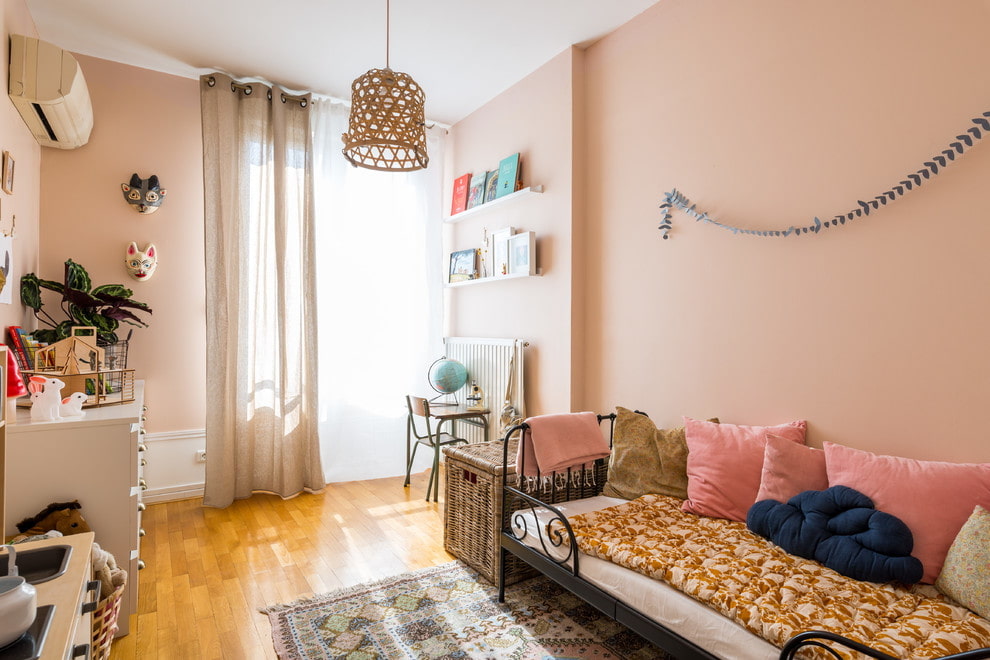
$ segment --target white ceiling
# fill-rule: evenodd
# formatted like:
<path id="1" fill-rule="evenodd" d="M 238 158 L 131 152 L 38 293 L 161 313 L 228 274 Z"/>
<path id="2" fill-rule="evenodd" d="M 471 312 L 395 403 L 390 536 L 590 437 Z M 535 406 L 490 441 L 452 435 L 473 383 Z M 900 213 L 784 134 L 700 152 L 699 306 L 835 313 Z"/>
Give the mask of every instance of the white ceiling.
<path id="1" fill-rule="evenodd" d="M 344 99 L 349 98 L 351 81 L 369 69 L 386 66 L 386 0 L 25 0 L 42 38 L 70 51 L 191 78 L 217 69 L 239 76 L 260 78 L 294 90 L 306 90 Z M 427 91 L 426 116 L 431 120 L 452 125 L 572 45 L 588 45 L 638 14 L 659 0 L 391 0 L 390 68 L 410 74 Z"/>

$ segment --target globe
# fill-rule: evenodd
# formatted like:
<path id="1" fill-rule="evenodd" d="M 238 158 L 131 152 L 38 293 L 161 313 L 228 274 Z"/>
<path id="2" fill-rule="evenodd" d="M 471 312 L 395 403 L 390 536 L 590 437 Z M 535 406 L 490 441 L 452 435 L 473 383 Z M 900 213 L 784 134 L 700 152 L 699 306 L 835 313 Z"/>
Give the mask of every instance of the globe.
<path id="1" fill-rule="evenodd" d="M 429 369 L 428 378 L 431 385 L 439 394 L 451 394 L 457 392 L 466 384 L 468 376 L 465 366 L 461 363 L 444 357 L 434 362 Z"/>

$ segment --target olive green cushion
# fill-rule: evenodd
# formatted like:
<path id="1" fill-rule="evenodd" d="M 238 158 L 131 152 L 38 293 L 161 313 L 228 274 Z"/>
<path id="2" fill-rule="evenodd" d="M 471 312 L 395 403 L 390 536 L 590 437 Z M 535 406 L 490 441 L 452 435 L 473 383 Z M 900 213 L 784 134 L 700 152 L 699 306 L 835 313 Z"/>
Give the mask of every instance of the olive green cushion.
<path id="1" fill-rule="evenodd" d="M 687 481 L 686 464 L 688 451 L 683 427 L 668 429 L 658 429 L 649 417 L 622 407 L 617 407 L 612 453 L 609 464 L 607 480 L 603 490 L 604 495 L 627 499 L 634 499 L 646 494 L 658 494 L 687 499 Z"/>

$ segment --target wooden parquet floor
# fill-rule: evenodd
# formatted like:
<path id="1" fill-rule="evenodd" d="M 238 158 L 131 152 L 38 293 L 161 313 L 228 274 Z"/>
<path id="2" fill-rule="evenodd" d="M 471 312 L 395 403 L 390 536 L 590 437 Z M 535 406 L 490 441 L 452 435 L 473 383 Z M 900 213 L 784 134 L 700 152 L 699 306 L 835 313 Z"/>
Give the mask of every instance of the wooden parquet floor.
<path id="1" fill-rule="evenodd" d="M 453 560 L 443 547 L 442 503 L 424 501 L 429 471 L 414 475 L 411 487 L 402 488 L 402 477 L 328 485 L 322 493 L 285 500 L 269 495 L 256 495 L 224 509 L 204 508 L 199 499 L 149 505 L 141 522 L 146 531 L 141 552 L 147 568 L 139 572 L 139 612 L 131 618 L 130 634 L 114 641 L 110 660 L 275 658 L 268 618 L 259 608 Z"/>

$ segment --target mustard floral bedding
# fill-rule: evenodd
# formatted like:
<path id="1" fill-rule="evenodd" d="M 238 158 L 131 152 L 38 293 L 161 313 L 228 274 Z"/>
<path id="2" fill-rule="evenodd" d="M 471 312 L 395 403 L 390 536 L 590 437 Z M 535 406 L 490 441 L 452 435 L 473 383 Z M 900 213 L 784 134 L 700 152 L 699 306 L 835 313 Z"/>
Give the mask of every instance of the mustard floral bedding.
<path id="1" fill-rule="evenodd" d="M 680 511 L 681 500 L 659 495 L 646 495 L 631 502 L 569 518 L 581 551 L 664 581 L 700 601 L 779 647 L 795 634 L 808 630 L 825 630 L 841 634 L 899 658 L 936 658 L 952 653 L 990 646 L 990 622 L 947 600 L 932 587 L 862 582 L 848 578 L 818 563 L 790 555 L 768 541 L 748 531 L 743 523 L 699 516 Z M 854 658 L 860 655 L 850 652 L 843 657 Z"/>

